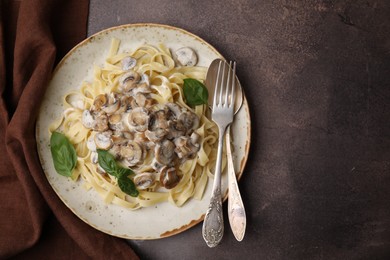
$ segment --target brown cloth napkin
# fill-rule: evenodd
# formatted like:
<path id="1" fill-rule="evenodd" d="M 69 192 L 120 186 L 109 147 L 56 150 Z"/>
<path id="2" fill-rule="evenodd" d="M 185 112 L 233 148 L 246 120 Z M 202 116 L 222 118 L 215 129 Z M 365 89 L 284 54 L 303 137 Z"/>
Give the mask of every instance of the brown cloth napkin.
<path id="1" fill-rule="evenodd" d="M 36 147 L 35 134 L 35 123 L 42 97 L 54 66 L 64 54 L 85 37 L 89 0 L 37 0 L 13 1 L 0 0 L 0 89 L 1 93 L 0 108 L 0 259 L 13 257 L 18 258 L 69 259 L 139 259 L 123 239 L 112 237 L 94 229 L 80 220 L 61 202 L 48 183 L 40 165 Z"/>

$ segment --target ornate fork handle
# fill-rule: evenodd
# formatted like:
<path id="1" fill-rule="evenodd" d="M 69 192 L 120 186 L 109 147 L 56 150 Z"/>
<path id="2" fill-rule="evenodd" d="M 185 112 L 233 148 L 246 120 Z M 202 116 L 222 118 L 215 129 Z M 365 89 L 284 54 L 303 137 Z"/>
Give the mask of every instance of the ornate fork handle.
<path id="1" fill-rule="evenodd" d="M 217 190 L 213 193 L 208 210 L 205 217 L 205 221 L 203 227 L 203 235 L 204 239 L 209 247 L 213 247 L 217 246 L 220 242 L 223 236 L 224 230 L 224 226 L 222 206 L 221 189 Z"/>
<path id="2" fill-rule="evenodd" d="M 209 247 L 214 247 L 218 245 L 222 239 L 224 231 L 224 226 L 222 205 L 221 184 L 221 175 L 222 149 L 223 145 L 224 135 L 226 127 L 219 127 L 219 133 L 218 150 L 216 164 L 216 169 L 214 177 L 214 181 L 212 195 L 208 209 L 205 216 L 203 225 L 202 230 L 202 234 L 204 239 L 206 243 Z"/>

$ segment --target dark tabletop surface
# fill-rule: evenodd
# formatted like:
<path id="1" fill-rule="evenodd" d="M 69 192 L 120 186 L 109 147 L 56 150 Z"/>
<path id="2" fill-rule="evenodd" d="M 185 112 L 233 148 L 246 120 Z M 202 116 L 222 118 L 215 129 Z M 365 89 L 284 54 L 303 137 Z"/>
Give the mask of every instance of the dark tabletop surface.
<path id="1" fill-rule="evenodd" d="M 247 212 L 248 224 L 243 242 L 236 242 L 226 221 L 224 238 L 218 247 L 209 250 L 201 235 L 201 224 L 173 237 L 150 241 L 128 241 L 142 259 L 390 259 L 390 2 L 385 0 L 373 1 L 279 1 L 230 0 L 226 1 L 173 1 L 167 0 L 119 1 L 105 1 L 91 0 L 88 33 L 92 34 L 106 28 L 122 24 L 146 22 L 167 24 L 185 29 L 199 36 L 214 46 L 228 59 L 235 59 L 238 64 L 238 75 L 245 90 L 251 111 L 252 127 L 252 139 L 249 159 L 243 176 L 239 184 Z"/>

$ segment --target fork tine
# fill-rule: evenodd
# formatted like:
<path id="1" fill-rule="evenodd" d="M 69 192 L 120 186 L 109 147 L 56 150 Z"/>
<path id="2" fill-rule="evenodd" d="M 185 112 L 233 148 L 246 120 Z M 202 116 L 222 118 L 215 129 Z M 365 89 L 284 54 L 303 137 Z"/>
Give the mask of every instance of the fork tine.
<path id="1" fill-rule="evenodd" d="M 231 94 L 231 106 L 233 106 L 233 110 L 234 110 L 235 102 L 235 92 L 236 88 L 235 90 L 236 76 L 236 63 L 235 61 L 233 62 L 232 77 Z M 231 64 L 231 62 L 229 63 Z M 231 65 L 230 66 L 231 69 Z"/>
<path id="2" fill-rule="evenodd" d="M 217 104 L 217 100 L 220 83 L 219 80 L 220 82 L 220 77 L 221 73 L 220 73 L 222 61 L 220 61 L 218 67 L 217 75 L 215 85 L 214 95 L 213 102 L 213 111 L 214 109 Z"/>
<path id="3" fill-rule="evenodd" d="M 225 84 L 225 72 L 226 66 L 225 62 L 221 62 L 223 65 L 223 69 L 221 74 L 220 72 L 221 80 L 220 86 L 219 99 L 219 105 L 224 105 L 223 100 L 224 102 L 223 98 L 223 95 L 225 91 L 226 91 L 224 86 L 225 86 L 226 82 Z"/>
<path id="4" fill-rule="evenodd" d="M 229 103 L 231 103 L 229 99 L 231 94 L 231 92 L 229 88 L 229 87 L 231 83 L 231 67 L 232 63 L 230 60 L 227 74 L 227 80 L 225 90 L 225 105 L 228 106 L 229 106 Z"/>

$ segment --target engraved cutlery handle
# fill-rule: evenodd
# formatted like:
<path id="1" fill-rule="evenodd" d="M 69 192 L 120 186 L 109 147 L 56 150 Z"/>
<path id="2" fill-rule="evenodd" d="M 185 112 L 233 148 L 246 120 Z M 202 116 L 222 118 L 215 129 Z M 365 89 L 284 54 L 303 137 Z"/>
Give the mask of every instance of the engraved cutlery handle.
<path id="1" fill-rule="evenodd" d="M 222 205 L 221 190 L 217 188 L 213 193 L 208 210 L 205 217 L 202 231 L 203 237 L 206 243 L 210 247 L 214 247 L 218 245 L 222 239 L 224 231 L 223 214 Z"/>
<path id="2" fill-rule="evenodd" d="M 228 201 L 228 217 L 232 231 L 235 237 L 238 241 L 242 241 L 245 233 L 246 227 L 246 216 L 245 209 L 243 203 L 238 186 L 235 172 L 234 167 L 230 144 L 231 140 L 230 139 L 230 126 L 227 130 L 226 138 L 228 170 L 228 188 L 229 192 Z"/>
<path id="3" fill-rule="evenodd" d="M 223 211 L 222 206 L 221 183 L 221 172 L 222 154 L 222 150 L 224 138 L 223 138 L 226 128 L 219 129 L 219 133 L 218 150 L 216 164 L 216 168 L 214 176 L 214 182 L 213 187 L 212 194 L 209 206 L 204 219 L 202 230 L 202 234 L 204 239 L 206 243 L 209 247 L 214 247 L 218 245 L 222 239 L 224 231 Z"/>

